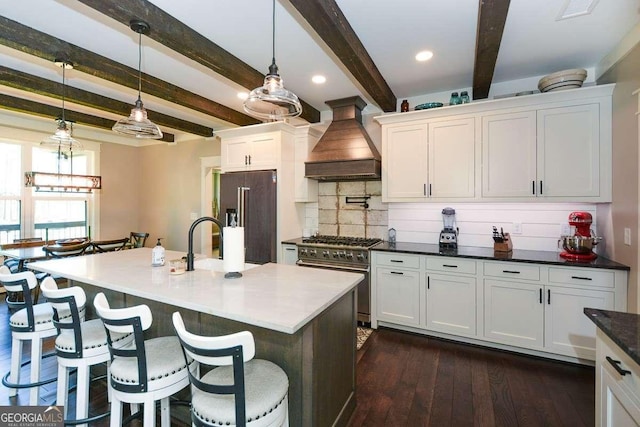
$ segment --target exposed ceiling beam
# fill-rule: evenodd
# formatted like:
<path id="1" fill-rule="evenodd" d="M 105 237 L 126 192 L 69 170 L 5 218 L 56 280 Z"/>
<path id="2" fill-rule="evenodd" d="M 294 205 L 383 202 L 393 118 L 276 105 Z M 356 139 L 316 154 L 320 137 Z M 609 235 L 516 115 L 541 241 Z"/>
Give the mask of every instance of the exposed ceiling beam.
<path id="1" fill-rule="evenodd" d="M 0 44 L 53 62 L 59 52 L 64 52 L 74 65 L 76 70 L 137 90 L 138 86 L 138 70 L 124 65 L 110 59 L 16 22 L 0 15 Z M 159 98 L 240 126 L 262 123 L 254 118 L 167 82 L 142 72 L 142 86 L 145 93 Z"/>
<path id="2" fill-rule="evenodd" d="M 150 30 L 147 36 L 180 54 L 191 59 L 236 83 L 250 90 L 263 85 L 264 73 L 259 72 L 230 53 L 153 4 L 145 0 L 78 0 L 82 3 L 129 27 L 130 19 L 142 19 L 150 25 Z M 303 109 L 301 117 L 312 123 L 320 122 L 320 112 L 304 101 L 300 99 Z"/>
<path id="3" fill-rule="evenodd" d="M 59 83 L 6 67 L 0 65 L 0 84 L 14 88 L 58 99 L 62 99 L 63 85 Z M 78 104 L 124 116 L 128 116 L 133 105 L 117 100 L 66 85 L 64 88 L 66 100 Z M 211 128 L 156 112 L 147 109 L 150 119 L 158 125 L 200 136 L 209 137 L 213 135 L 213 129 Z"/>
<path id="4" fill-rule="evenodd" d="M 479 5 L 473 83 L 473 99 L 484 99 L 488 97 L 500 45 L 509 7 L 510 0 L 479 0 Z"/>
<path id="5" fill-rule="evenodd" d="M 366 50 L 339 7 L 334 0 L 287 0 L 311 26 L 318 35 L 349 71 L 361 86 L 383 111 L 388 112 L 397 111 L 397 99 Z"/>
<path id="6" fill-rule="evenodd" d="M 47 117 L 52 119 L 52 134 L 56 128 L 53 120 L 59 117 L 61 112 L 61 108 L 37 102 L 4 94 L 0 94 L 0 108 L 43 117 Z M 65 120 L 79 124 L 105 129 L 111 131 L 113 124 L 113 120 L 65 109 Z M 175 138 L 173 134 L 163 132 L 163 136 L 162 141 L 170 142 L 174 142 Z"/>

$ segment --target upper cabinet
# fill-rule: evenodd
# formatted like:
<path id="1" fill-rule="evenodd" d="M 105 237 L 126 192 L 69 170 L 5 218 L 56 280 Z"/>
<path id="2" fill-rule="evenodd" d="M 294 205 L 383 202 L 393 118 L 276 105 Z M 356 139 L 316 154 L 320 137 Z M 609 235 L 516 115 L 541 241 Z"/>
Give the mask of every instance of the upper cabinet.
<path id="1" fill-rule="evenodd" d="M 278 152 L 280 132 L 269 132 L 253 135 L 248 135 L 234 138 L 222 139 L 221 146 L 221 165 L 223 172 L 238 171 L 276 169 L 278 161 Z"/>
<path id="2" fill-rule="evenodd" d="M 387 127 L 383 132 L 382 175 L 382 189 L 384 201 L 411 201 L 428 199 L 457 198 L 474 198 L 474 179 L 475 127 L 474 117 L 461 119 L 428 121 L 424 123 L 398 124 Z"/>
<path id="3" fill-rule="evenodd" d="M 498 201 L 611 202 L 611 96 L 614 84 L 593 87 L 487 101 L 406 113 L 384 115 L 375 118 L 382 126 L 383 167 L 382 176 L 383 202 L 446 201 Z"/>

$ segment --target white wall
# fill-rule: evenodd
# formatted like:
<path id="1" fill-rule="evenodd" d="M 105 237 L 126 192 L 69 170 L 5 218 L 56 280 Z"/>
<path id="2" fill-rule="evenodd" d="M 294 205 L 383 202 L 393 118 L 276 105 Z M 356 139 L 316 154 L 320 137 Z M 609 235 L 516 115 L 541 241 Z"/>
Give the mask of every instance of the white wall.
<path id="1" fill-rule="evenodd" d="M 464 204 L 416 203 L 390 203 L 381 205 L 387 206 L 388 218 L 387 229 L 392 227 L 396 229 L 398 241 L 422 243 L 437 243 L 443 226 L 441 210 L 445 207 L 453 207 L 456 211 L 456 221 L 460 232 L 459 244 L 464 246 L 493 247 L 492 227 L 503 228 L 505 232 L 513 233 L 513 223 L 521 223 L 522 234 L 512 234 L 514 249 L 529 250 L 557 251 L 557 244 L 563 228 L 568 228 L 568 215 L 574 211 L 587 211 L 595 218 L 592 228 L 597 236 L 605 232 L 598 229 L 596 204 L 580 204 L 564 203 L 560 204 L 540 203 L 468 203 Z M 306 226 L 311 230 L 318 230 L 318 202 L 306 205 Z M 603 253 L 607 243 L 603 241 L 597 248 L 596 252 Z M 327 231 L 321 224 L 319 229 Z M 348 235 L 342 231 L 341 235 Z"/>

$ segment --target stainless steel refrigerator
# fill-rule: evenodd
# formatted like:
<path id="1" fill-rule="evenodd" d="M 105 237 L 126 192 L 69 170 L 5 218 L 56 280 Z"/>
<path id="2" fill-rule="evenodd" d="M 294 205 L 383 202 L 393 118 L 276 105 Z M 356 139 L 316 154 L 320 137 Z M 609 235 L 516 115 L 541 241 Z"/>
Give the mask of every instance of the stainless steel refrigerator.
<path id="1" fill-rule="evenodd" d="M 264 171 L 234 172 L 220 174 L 220 220 L 228 226 L 227 213 L 231 211 L 236 211 L 238 225 L 245 227 L 245 261 L 249 263 L 260 263 L 277 262 L 276 226 L 277 210 L 277 196 L 276 192 L 277 178 L 275 169 Z"/>

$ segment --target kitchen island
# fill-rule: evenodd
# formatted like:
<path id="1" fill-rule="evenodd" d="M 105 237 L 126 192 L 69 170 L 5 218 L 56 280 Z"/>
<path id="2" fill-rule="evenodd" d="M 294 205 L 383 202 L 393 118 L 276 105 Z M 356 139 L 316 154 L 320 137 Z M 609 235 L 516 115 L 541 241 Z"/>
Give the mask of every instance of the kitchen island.
<path id="1" fill-rule="evenodd" d="M 225 280 L 219 260 L 196 260 L 196 270 L 179 275 L 171 275 L 169 266 L 151 267 L 151 248 L 129 250 L 30 263 L 30 268 L 66 278 L 73 284 L 84 288 L 90 302 L 96 293 L 104 291 L 112 307 L 132 306 L 143 303 L 149 305 L 154 316 L 150 336 L 174 334 L 170 313 L 180 310 L 188 330 L 201 335 L 221 335 L 245 330 L 252 331 L 256 344 L 256 357 L 270 360 L 282 367 L 289 377 L 289 415 L 291 425 L 300 426 L 346 425 L 355 405 L 356 300 L 355 287 L 362 278 L 362 274 L 296 267 L 280 264 L 265 264 L 244 271 L 241 278 Z M 186 254 L 167 250 L 166 260 L 177 259 Z"/>

